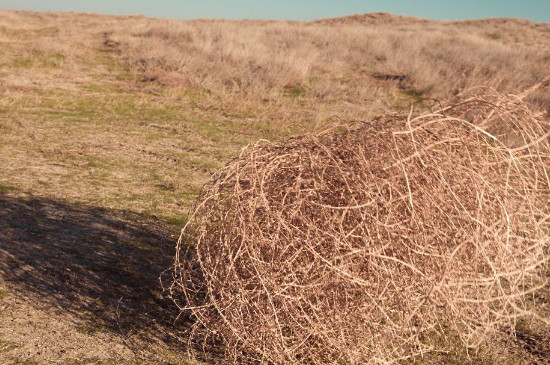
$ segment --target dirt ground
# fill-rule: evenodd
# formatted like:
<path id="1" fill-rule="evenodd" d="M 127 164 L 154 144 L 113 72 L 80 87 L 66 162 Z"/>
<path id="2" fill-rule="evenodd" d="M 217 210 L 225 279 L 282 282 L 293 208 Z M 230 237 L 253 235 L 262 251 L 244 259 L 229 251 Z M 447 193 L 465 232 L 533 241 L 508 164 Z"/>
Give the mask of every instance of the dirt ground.
<path id="1" fill-rule="evenodd" d="M 162 272 L 170 267 L 177 231 L 160 221 L 124 211 L 111 211 L 97 208 L 72 206 L 46 199 L 0 197 L 0 362 L 9 364 L 92 363 L 145 363 L 174 364 L 185 363 L 185 359 L 175 351 L 176 344 L 174 321 L 178 313 L 163 294 L 159 279 Z"/>

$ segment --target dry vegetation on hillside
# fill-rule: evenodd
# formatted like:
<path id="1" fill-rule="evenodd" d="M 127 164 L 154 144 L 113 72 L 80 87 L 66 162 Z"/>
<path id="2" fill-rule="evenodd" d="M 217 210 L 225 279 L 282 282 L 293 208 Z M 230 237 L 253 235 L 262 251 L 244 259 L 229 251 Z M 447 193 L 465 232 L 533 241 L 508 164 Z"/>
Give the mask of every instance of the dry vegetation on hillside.
<path id="1" fill-rule="evenodd" d="M 407 110 L 412 101 L 419 112 L 436 102 L 423 99 L 452 96 L 468 87 L 483 84 L 504 93 L 522 91 L 550 74 L 550 25 L 506 18 L 463 22 L 439 22 L 377 14 L 304 22 L 195 20 L 183 21 L 81 14 L 37 13 L 0 10 L 0 362 L 5 363 L 186 363 L 173 319 L 173 309 L 157 284 L 160 267 L 171 260 L 178 231 L 186 219 L 186 211 L 212 173 L 238 154 L 242 147 L 263 138 L 274 141 L 352 121 L 375 121 L 383 114 Z M 470 359 L 463 354 L 449 354 L 444 361 L 462 363 L 543 362 L 549 357 L 549 329 L 520 322 L 518 340 L 495 346 Z M 550 107 L 550 92 L 543 88 L 525 101 L 546 118 Z M 540 310 L 548 316 L 549 287 L 538 298 Z M 82 346 L 72 346 L 70 338 L 78 338 Z"/>
<path id="2" fill-rule="evenodd" d="M 532 84 L 547 75 L 550 59 L 548 46 L 550 26 L 510 21 L 494 21 L 494 26 L 488 29 L 474 23 L 432 23 L 419 20 L 380 15 L 372 18 L 366 17 L 351 21 L 332 22 L 328 20 L 311 23 L 262 22 L 247 22 L 243 23 L 198 21 L 193 23 L 166 22 L 162 24 L 153 24 L 139 31 L 123 33 L 113 32 L 112 38 L 121 42 L 121 52 L 131 65 L 143 72 L 146 78 L 178 82 L 221 95 L 236 94 L 245 99 L 253 97 L 263 99 L 269 93 L 279 94 L 285 88 L 303 88 L 304 93 L 320 102 L 345 100 L 350 101 L 369 100 L 376 79 L 397 79 L 403 82 L 401 86 L 429 96 L 445 96 L 475 85 L 485 84 L 504 91 L 513 91 Z M 540 44 L 532 41 L 522 28 L 540 35 Z M 514 33 L 526 38 L 513 37 Z"/>

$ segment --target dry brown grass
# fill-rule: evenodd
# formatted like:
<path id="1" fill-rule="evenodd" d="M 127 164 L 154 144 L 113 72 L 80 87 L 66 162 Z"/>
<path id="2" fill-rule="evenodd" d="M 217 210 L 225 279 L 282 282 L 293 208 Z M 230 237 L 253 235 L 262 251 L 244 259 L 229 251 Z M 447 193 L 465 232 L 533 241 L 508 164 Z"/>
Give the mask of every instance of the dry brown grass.
<path id="1" fill-rule="evenodd" d="M 178 21 L 132 17 L 111 17 L 81 14 L 54 14 L 2 12 L 0 33 L 13 35 L 26 29 L 41 33 L 55 32 L 53 40 L 40 37 L 27 46 L 29 52 L 62 54 L 65 58 L 59 75 L 82 73 L 82 64 L 90 55 L 87 50 L 92 42 L 97 42 L 99 35 L 126 63 L 136 78 L 146 85 L 161 83 L 167 86 L 200 91 L 209 98 L 208 108 L 241 109 L 266 122 L 275 117 L 287 124 L 296 124 L 297 117 L 319 127 L 326 126 L 331 116 L 337 115 L 341 118 L 364 120 L 407 105 L 407 98 L 445 97 L 479 84 L 493 87 L 504 93 L 520 90 L 539 81 L 548 74 L 550 51 L 549 25 L 514 19 L 496 19 L 462 22 L 437 22 L 379 14 L 305 22 L 249 21 L 242 22 L 214 20 Z M 547 93 L 535 93 L 529 102 L 534 108 L 548 110 L 550 106 Z"/>
<path id="2" fill-rule="evenodd" d="M 516 319 L 529 314 L 526 303 L 533 292 L 544 288 L 550 238 L 548 197 L 550 192 L 548 124 L 536 118 L 517 96 L 505 97 L 485 89 L 418 117 L 402 116 L 340 132 L 332 131 L 309 137 L 295 138 L 280 146 L 262 142 L 246 149 L 216 175 L 200 197 L 179 242 L 174 284 L 171 288 L 175 302 L 198 321 L 189 332 L 190 342 L 222 342 L 228 357 L 238 363 L 296 364 L 388 364 L 434 351 L 446 351 L 433 339 L 456 335 L 464 347 L 477 349 L 488 336 L 507 328 L 513 332 Z"/>
<path id="3" fill-rule="evenodd" d="M 548 25 L 517 21 L 495 21 L 486 26 L 472 22 L 438 23 L 380 14 L 361 18 L 341 18 L 336 21 L 327 20 L 309 23 L 201 21 L 189 22 L 159 21 L 132 32 L 114 32 L 112 38 L 121 42 L 121 52 L 128 62 L 150 79 L 175 81 L 178 74 L 183 84 L 206 90 L 225 99 L 232 95 L 241 102 L 251 99 L 276 98 L 289 89 L 306 95 L 322 103 L 344 100 L 355 102 L 372 99 L 372 90 L 381 76 L 402 76 L 401 87 L 413 89 L 423 95 L 444 97 L 476 85 L 483 84 L 505 92 L 521 89 L 539 81 L 547 75 L 550 58 L 547 33 Z M 539 94 L 540 103 L 547 109 L 550 105 L 546 94 Z M 522 35 L 527 33 L 533 36 L 511 38 L 512 34 Z"/>

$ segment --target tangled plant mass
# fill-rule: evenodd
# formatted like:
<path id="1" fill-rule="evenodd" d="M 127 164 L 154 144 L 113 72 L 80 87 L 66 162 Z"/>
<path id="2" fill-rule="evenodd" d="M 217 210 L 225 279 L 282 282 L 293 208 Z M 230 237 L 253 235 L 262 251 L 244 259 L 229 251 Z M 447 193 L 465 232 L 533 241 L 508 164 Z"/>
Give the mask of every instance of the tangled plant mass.
<path id="1" fill-rule="evenodd" d="M 201 195 L 178 244 L 172 296 L 183 311 L 188 311 L 196 320 L 190 334 L 191 341 L 221 341 L 228 356 L 241 363 L 298 364 L 386 364 L 434 350 L 434 336 L 458 335 L 464 345 L 476 347 L 491 333 L 514 323 L 515 319 L 527 313 L 527 295 L 545 284 L 549 238 L 548 125 L 529 111 L 520 96 L 503 96 L 489 89 L 479 89 L 421 116 L 388 117 L 376 122 L 333 129 L 317 135 L 294 138 L 279 146 L 263 141 L 244 149 L 240 156 L 217 173 Z"/>

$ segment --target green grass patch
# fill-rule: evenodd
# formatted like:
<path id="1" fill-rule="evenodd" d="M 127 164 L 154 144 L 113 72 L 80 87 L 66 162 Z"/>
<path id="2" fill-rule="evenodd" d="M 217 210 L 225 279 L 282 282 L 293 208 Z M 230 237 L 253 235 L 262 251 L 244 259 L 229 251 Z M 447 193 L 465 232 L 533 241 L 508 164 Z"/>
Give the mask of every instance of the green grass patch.
<path id="1" fill-rule="evenodd" d="M 173 226 L 178 228 L 182 228 L 186 224 L 188 220 L 188 216 L 185 214 L 175 214 L 173 215 L 165 216 L 161 217 L 169 224 Z"/>
<path id="2" fill-rule="evenodd" d="M 295 85 L 288 85 L 283 88 L 283 96 L 292 98 L 296 98 L 305 94 L 306 93 L 306 89 L 303 85 L 297 84 Z"/>
<path id="3" fill-rule="evenodd" d="M 44 54 L 40 52 L 32 51 L 24 56 L 18 57 L 10 63 L 7 64 L 8 67 L 16 68 L 29 69 L 37 67 L 40 68 L 57 68 L 61 67 L 65 60 L 65 55 L 58 53 Z"/>
<path id="4" fill-rule="evenodd" d="M 94 93 L 104 93 L 110 91 L 108 87 L 106 85 L 96 84 L 87 84 L 87 85 L 80 86 L 82 90 Z"/>
<path id="5" fill-rule="evenodd" d="M 101 158 L 94 156 L 89 156 L 86 158 L 86 162 L 85 167 L 88 168 L 102 169 L 103 170 L 112 171 L 114 170 L 114 166 L 107 161 Z"/>
<path id="6" fill-rule="evenodd" d="M 20 68 L 29 69 L 33 67 L 35 63 L 35 61 L 34 57 L 26 57 L 24 58 L 19 58 L 13 61 L 12 62 L 12 63 L 8 65 L 14 68 Z"/>
<path id="7" fill-rule="evenodd" d="M 4 195 L 17 190 L 17 188 L 9 183 L 4 181 L 0 181 L 0 194 Z"/>
<path id="8" fill-rule="evenodd" d="M 414 102 L 418 102 L 422 101 L 424 97 L 421 92 L 415 89 L 411 88 L 407 88 L 407 89 L 401 91 L 401 93 L 405 96 L 409 98 Z"/>
<path id="9" fill-rule="evenodd" d="M 94 68 L 98 66 L 102 67 L 107 69 L 110 73 L 115 74 L 117 79 L 123 81 L 131 81 L 135 78 L 129 66 L 121 60 L 113 50 L 105 47 L 95 49 L 95 51 L 88 61 L 87 59 L 84 63 Z"/>
<path id="10" fill-rule="evenodd" d="M 191 88 L 181 91 L 181 92 L 179 96 L 181 101 L 182 100 L 188 100 L 194 102 L 201 102 L 205 100 L 209 97 L 211 93 L 207 90 Z"/>
<path id="11" fill-rule="evenodd" d="M 66 56 L 60 53 L 54 53 L 46 55 L 42 61 L 43 62 L 43 66 L 56 68 L 61 66 L 65 61 L 66 60 Z"/>

